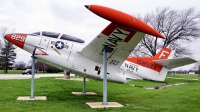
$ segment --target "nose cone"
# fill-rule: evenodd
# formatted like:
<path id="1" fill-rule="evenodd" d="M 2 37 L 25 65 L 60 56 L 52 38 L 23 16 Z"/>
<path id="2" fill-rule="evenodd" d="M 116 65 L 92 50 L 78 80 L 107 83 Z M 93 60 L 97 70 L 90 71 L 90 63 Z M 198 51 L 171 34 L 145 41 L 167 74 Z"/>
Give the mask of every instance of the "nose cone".
<path id="1" fill-rule="evenodd" d="M 85 5 L 86 8 L 89 9 L 89 5 Z"/>
<path id="2" fill-rule="evenodd" d="M 27 34 L 8 34 L 4 36 L 5 39 L 10 42 L 19 47 L 23 49 L 24 48 L 24 44 L 27 36 Z"/>

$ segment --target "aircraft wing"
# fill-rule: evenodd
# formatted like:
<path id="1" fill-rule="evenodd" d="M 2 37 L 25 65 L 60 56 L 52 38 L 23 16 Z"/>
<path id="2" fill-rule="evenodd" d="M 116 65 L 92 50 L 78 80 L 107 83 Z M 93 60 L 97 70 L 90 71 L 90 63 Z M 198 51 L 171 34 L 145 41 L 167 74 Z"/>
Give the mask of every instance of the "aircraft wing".
<path id="1" fill-rule="evenodd" d="M 136 45 L 140 42 L 140 41 L 144 36 L 146 34 L 120 25 L 115 23 L 111 23 L 95 38 L 84 48 L 79 53 L 90 59 L 100 63 L 104 62 L 103 61 L 103 51 L 104 47 L 106 47 L 110 50 L 107 53 L 107 60 L 108 64 L 119 67 L 130 54 L 134 49 Z"/>
<path id="2" fill-rule="evenodd" d="M 170 59 L 157 60 L 153 60 L 153 62 L 154 62 L 169 69 L 170 69 L 174 68 L 179 67 L 190 64 L 197 62 L 196 60 L 186 57 L 182 58 Z"/>

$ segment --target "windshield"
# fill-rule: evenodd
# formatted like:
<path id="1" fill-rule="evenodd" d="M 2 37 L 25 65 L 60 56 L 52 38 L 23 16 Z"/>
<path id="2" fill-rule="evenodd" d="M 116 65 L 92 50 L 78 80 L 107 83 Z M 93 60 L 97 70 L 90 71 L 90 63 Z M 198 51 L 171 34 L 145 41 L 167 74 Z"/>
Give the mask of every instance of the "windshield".
<path id="1" fill-rule="evenodd" d="M 66 34 L 62 34 L 62 37 L 61 35 L 60 39 L 65 40 L 71 41 L 79 43 L 84 43 L 85 41 L 76 37 L 71 36 Z M 44 36 L 45 36 L 53 38 L 58 38 L 61 33 L 52 32 L 44 31 L 42 32 L 41 33 L 41 35 Z M 40 33 L 40 32 L 35 32 L 31 34 L 29 34 L 35 36 L 40 35 Z"/>
<path id="2" fill-rule="evenodd" d="M 43 31 L 42 34 L 44 36 L 52 37 L 53 38 L 57 38 L 60 34 L 61 33 L 51 32 Z"/>
<path id="3" fill-rule="evenodd" d="M 35 36 L 40 35 L 40 32 L 35 32 L 31 34 L 29 34 Z"/>
<path id="4" fill-rule="evenodd" d="M 85 41 L 75 37 L 69 35 L 63 34 L 60 39 L 72 41 L 80 43 L 84 43 Z"/>

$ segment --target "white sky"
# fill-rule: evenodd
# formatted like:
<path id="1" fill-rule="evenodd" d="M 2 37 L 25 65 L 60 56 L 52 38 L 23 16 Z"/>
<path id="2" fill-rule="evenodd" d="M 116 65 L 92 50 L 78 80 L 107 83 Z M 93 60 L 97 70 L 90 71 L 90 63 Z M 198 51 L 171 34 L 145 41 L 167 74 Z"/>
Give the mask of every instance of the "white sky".
<path id="1" fill-rule="evenodd" d="M 103 19 L 97 16 L 84 7 L 84 5 L 88 5 L 92 4 L 105 6 L 119 10 L 129 14 L 138 15 L 136 14 L 144 15 L 147 13 L 154 11 L 158 7 L 169 7 L 172 9 L 180 10 L 187 9 L 192 7 L 196 7 L 196 12 L 200 12 L 200 0 L 139 0 L 82 0 L 0 0 L 0 28 L 5 26 L 11 29 L 16 28 L 15 33 L 31 33 L 39 31 L 49 31 L 65 33 L 82 39 L 88 43 L 104 29 L 109 23 L 109 21 Z M 20 49 L 17 49 L 17 53 L 18 53 L 16 61 L 23 61 L 27 63 L 30 59 L 30 54 L 25 52 Z M 195 58 L 200 60 L 200 52 L 198 49 L 200 41 L 191 44 L 191 49 L 196 53 Z"/>

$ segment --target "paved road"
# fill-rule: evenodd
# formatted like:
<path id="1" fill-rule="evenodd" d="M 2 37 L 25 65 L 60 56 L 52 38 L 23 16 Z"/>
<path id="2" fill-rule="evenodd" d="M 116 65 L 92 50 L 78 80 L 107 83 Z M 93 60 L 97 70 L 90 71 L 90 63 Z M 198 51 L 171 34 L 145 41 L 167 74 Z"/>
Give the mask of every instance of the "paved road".
<path id="1" fill-rule="evenodd" d="M 17 74 L 0 74 L 0 79 L 28 79 L 32 77 L 31 75 L 27 75 Z M 37 74 L 36 73 L 35 78 L 46 77 L 63 77 L 63 74 Z M 73 74 L 70 75 L 73 76 Z"/>
<path id="2" fill-rule="evenodd" d="M 179 79 L 192 80 L 200 80 L 200 79 L 194 79 L 182 78 L 178 78 L 170 77 L 166 77 L 166 78 Z"/>

